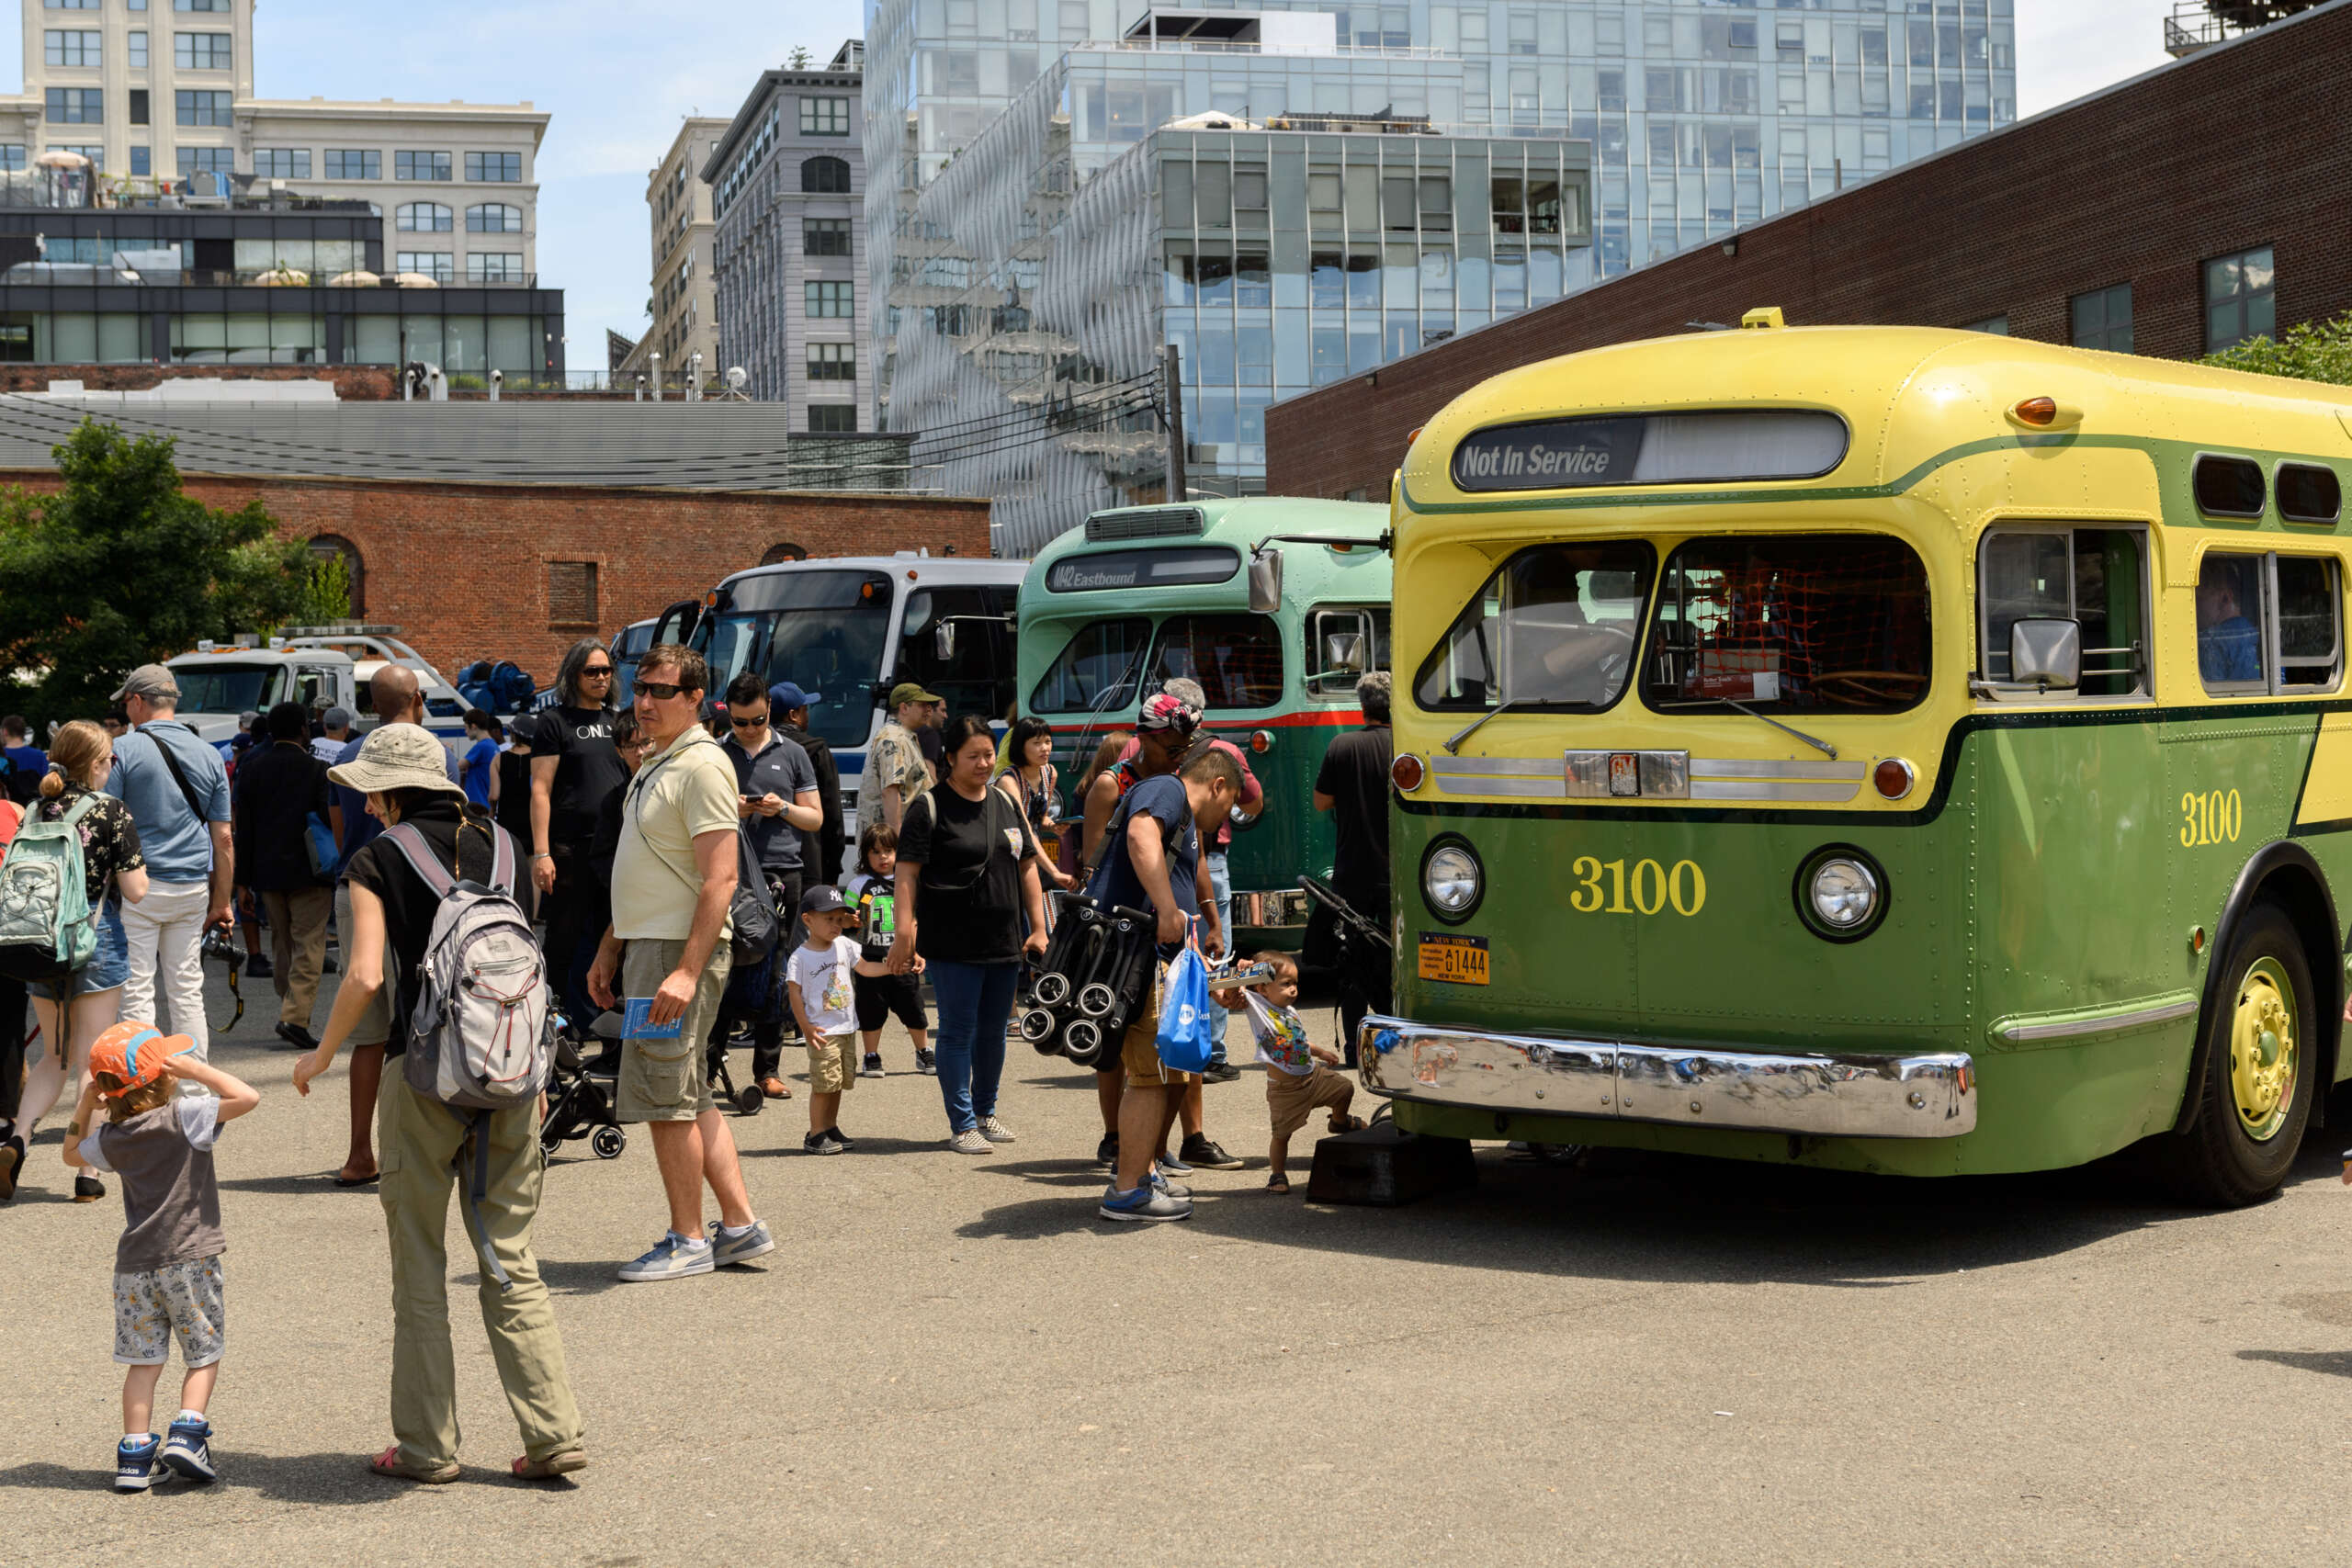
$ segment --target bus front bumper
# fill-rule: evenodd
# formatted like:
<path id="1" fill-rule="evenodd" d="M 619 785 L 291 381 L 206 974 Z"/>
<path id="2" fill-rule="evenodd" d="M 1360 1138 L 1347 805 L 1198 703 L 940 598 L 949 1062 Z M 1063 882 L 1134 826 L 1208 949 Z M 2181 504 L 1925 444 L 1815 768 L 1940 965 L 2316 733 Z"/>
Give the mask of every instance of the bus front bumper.
<path id="1" fill-rule="evenodd" d="M 1514 1114 L 1591 1117 L 1819 1136 L 1926 1139 L 1962 1136 L 1976 1127 L 1977 1092 L 1972 1057 L 1965 1054 L 1792 1054 L 1486 1032 L 1371 1015 L 1358 1028 L 1359 1068 L 1363 1086 L 1376 1094 L 1436 1105 Z"/>

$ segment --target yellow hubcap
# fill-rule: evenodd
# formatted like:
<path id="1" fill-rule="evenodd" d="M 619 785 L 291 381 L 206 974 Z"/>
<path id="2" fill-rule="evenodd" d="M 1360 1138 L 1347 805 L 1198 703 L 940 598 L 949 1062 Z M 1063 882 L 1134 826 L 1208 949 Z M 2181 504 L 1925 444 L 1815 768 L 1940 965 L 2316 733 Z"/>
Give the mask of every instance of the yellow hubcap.
<path id="1" fill-rule="evenodd" d="M 2233 1019 L 2231 1037 L 2231 1082 L 2241 1127 L 2252 1140 L 2264 1143 L 2278 1134 L 2291 1111 L 2297 1075 L 2299 1044 L 2291 986 L 2282 967 L 2272 958 L 2258 959 L 2242 982 Z"/>

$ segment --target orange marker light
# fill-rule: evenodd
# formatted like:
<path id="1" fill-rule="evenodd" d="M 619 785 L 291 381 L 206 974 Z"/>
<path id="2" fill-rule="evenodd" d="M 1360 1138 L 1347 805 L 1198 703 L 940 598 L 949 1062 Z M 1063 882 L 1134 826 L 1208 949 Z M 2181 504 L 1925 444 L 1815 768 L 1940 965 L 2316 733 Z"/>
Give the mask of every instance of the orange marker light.
<path id="1" fill-rule="evenodd" d="M 2026 400 L 2017 404 L 2014 411 L 2015 416 L 2020 423 L 2039 427 L 2046 427 L 2053 423 L 2057 417 L 2058 406 L 2053 399 L 2044 396 Z"/>
<path id="2" fill-rule="evenodd" d="M 1391 773 L 1392 782 L 1400 792 L 1409 793 L 1419 788 L 1424 779 L 1424 764 L 1419 757 L 1408 752 L 1398 755 L 1393 760 Z"/>
<path id="3" fill-rule="evenodd" d="M 1270 730 L 1261 728 L 1253 731 L 1250 737 L 1250 747 L 1253 752 L 1263 754 L 1270 750 L 1274 742 L 1274 737 Z"/>

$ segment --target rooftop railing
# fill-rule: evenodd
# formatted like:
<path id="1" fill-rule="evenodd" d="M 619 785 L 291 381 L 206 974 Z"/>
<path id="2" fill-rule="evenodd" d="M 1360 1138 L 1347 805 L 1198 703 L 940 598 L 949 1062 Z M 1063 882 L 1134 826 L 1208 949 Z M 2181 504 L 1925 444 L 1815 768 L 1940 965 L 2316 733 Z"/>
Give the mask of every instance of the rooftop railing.
<path id="1" fill-rule="evenodd" d="M 419 274 L 378 274 L 363 271 L 322 275 L 287 267 L 261 269 L 137 268 L 112 265 L 43 261 L 22 262 L 0 271 L 0 287 L 96 287 L 274 288 L 359 289 L 397 288 L 537 288 L 537 274 L 476 277 L 469 275 L 442 277 Z"/>

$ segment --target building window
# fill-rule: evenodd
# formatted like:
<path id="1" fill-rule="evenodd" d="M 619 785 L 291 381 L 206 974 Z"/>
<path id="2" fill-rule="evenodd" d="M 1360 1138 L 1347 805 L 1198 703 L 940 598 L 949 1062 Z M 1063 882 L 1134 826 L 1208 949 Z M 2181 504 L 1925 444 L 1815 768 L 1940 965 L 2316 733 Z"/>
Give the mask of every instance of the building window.
<path id="1" fill-rule="evenodd" d="M 45 7 L 51 9 L 77 10 L 96 10 L 100 8 L 99 0 L 44 0 Z"/>
<path id="2" fill-rule="evenodd" d="M 62 143 L 52 142 L 47 144 L 46 151 L 76 153 L 87 159 L 95 170 L 102 164 L 106 155 L 104 145 Z M 57 255 L 55 248 L 59 243 L 71 242 L 50 241 L 50 255 L 54 259 Z"/>
<path id="3" fill-rule="evenodd" d="M 852 254 L 850 225 L 848 219 L 804 219 L 804 254 L 813 256 L 824 255 L 847 256 Z"/>
<path id="4" fill-rule="evenodd" d="M 850 100 L 845 97 L 818 97 L 803 96 L 798 100 L 799 128 L 801 134 L 821 136 L 847 136 L 850 132 Z"/>
<path id="5" fill-rule="evenodd" d="M 523 257 L 518 254 L 503 253 L 470 254 L 467 259 L 468 282 L 481 284 L 495 283 L 512 284 L 524 282 Z"/>
<path id="6" fill-rule="evenodd" d="M 12 172 L 23 172 L 28 166 L 28 151 L 26 145 L 21 143 L 0 143 L 0 171 Z"/>
<path id="7" fill-rule="evenodd" d="M 437 283 L 447 284 L 455 281 L 454 254 L 447 252 L 397 252 L 395 259 L 396 272 L 413 273 L 431 278 Z"/>
<path id="8" fill-rule="evenodd" d="M 135 177 L 147 177 L 153 175 L 152 147 L 143 145 L 134 145 L 130 148 L 130 174 Z"/>
<path id="9" fill-rule="evenodd" d="M 314 559 L 322 561 L 339 559 L 343 562 L 348 581 L 348 606 L 354 616 L 362 615 L 365 608 L 364 590 L 366 570 L 363 558 L 356 546 L 346 538 L 334 535 L 322 535 L 311 538 L 308 550 Z"/>
<path id="10" fill-rule="evenodd" d="M 855 353 L 854 344 L 838 343 L 814 343 L 808 345 L 807 376 L 809 380 L 854 381 L 855 378 Z"/>
<path id="11" fill-rule="evenodd" d="M 805 313 L 809 318 L 849 318 L 853 314 L 854 285 L 851 281 L 808 281 L 804 286 Z"/>
<path id="12" fill-rule="evenodd" d="M 229 70 L 232 66 L 232 34 L 203 32 L 203 33 L 175 32 L 175 66 L 181 69 Z"/>
<path id="13" fill-rule="evenodd" d="M 2274 253 L 2267 246 L 2205 263 L 2206 351 L 2215 353 L 2256 336 L 2275 336 L 2276 323 Z"/>
<path id="14" fill-rule="evenodd" d="M 312 171 L 312 161 L 311 149 L 274 149 L 263 148 L 254 152 L 254 172 L 257 176 L 309 179 Z"/>
<path id="15" fill-rule="evenodd" d="M 149 67 L 149 33 L 142 28 L 128 32 L 128 60 L 130 69 L 144 70 Z"/>
<path id="16" fill-rule="evenodd" d="M 431 202 L 401 204 L 396 209 L 396 230 L 400 231 L 421 232 L 447 232 L 453 229 L 453 211 L 449 207 Z"/>
<path id="17" fill-rule="evenodd" d="M 129 94 L 129 123 L 135 126 L 144 126 L 151 123 L 150 92 L 146 89 L 130 89 Z"/>
<path id="18" fill-rule="evenodd" d="M 324 175 L 327 179 L 381 180 L 381 154 L 379 150 L 330 149 L 325 152 Z"/>
<path id="19" fill-rule="evenodd" d="M 176 123 L 185 126 L 211 126 L 227 127 L 232 125 L 232 93 L 218 90 L 177 90 L 175 94 Z"/>
<path id="20" fill-rule="evenodd" d="M 2127 282 L 2074 297 L 2070 302 L 2071 340 L 2074 346 L 2128 354 L 2132 351 L 2132 288 Z"/>
<path id="21" fill-rule="evenodd" d="M 522 209 L 510 205 L 491 203 L 469 207 L 466 213 L 466 228 L 469 232 L 487 233 L 521 232 L 524 227 Z"/>
<path id="22" fill-rule="evenodd" d="M 520 152 L 469 152 L 465 154 L 465 178 L 470 182 L 493 182 L 514 183 L 522 179 Z"/>
<path id="23" fill-rule="evenodd" d="M 857 429 L 856 412 L 854 404 L 813 404 L 808 407 L 808 430 L 813 434 L 855 434 Z"/>
<path id="24" fill-rule="evenodd" d="M 233 152 L 232 149 L 221 147 L 181 147 L 176 150 L 177 171 L 183 180 L 197 173 L 207 173 L 224 175 L 233 172 Z"/>
<path id="25" fill-rule="evenodd" d="M 2005 313 L 1963 324 L 1960 330 L 2005 336 L 2010 335 L 2008 318 Z"/>
<path id="26" fill-rule="evenodd" d="M 95 29 L 46 29 L 44 35 L 44 56 L 46 64 L 52 66 L 98 68 L 101 64 L 101 32 Z"/>
<path id="27" fill-rule="evenodd" d="M 447 181 L 452 179 L 452 154 L 447 152 L 415 152 L 403 150 L 395 152 L 394 178 L 402 181 Z"/>
<path id="28" fill-rule="evenodd" d="M 51 123 L 74 124 L 103 124 L 102 90 L 93 88 L 62 88 L 51 87 L 45 90 L 45 118 Z"/>
<path id="29" fill-rule="evenodd" d="M 598 622 L 597 562 L 551 561 L 548 563 L 548 619 L 552 626 L 594 626 Z"/>
<path id="30" fill-rule="evenodd" d="M 805 160 L 801 165 L 801 189 L 804 194 L 851 194 L 850 166 L 845 160 L 831 156 L 817 156 Z"/>
<path id="31" fill-rule="evenodd" d="M 174 0 L 174 10 L 182 13 L 209 13 L 227 14 L 232 11 L 232 0 Z M 132 9 L 144 9 L 143 6 L 134 3 Z"/>

